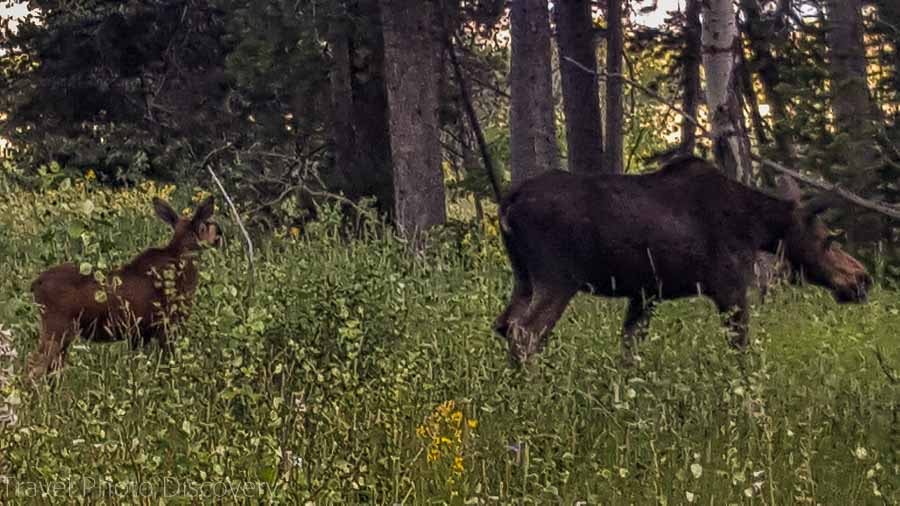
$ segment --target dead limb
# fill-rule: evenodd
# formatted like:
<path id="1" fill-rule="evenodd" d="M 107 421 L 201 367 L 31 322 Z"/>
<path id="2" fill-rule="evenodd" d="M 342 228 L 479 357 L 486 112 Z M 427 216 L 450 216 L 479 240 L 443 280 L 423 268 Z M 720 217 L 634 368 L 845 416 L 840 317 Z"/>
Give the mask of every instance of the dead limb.
<path id="1" fill-rule="evenodd" d="M 230 208 L 232 216 L 239 227 L 245 240 L 245 250 L 247 254 L 249 274 L 250 279 L 249 292 L 252 297 L 255 287 L 255 278 L 254 251 L 253 244 L 233 201 L 215 172 L 210 163 L 213 157 L 222 152 L 232 147 L 232 143 L 228 142 L 225 144 L 215 149 L 208 153 L 201 163 L 201 167 L 207 168 L 206 169 L 223 195 Z"/>
<path id="2" fill-rule="evenodd" d="M 497 203 L 502 200 L 502 192 L 484 134 L 477 117 L 467 83 L 464 77 L 460 63 L 457 56 L 453 37 L 447 27 L 445 16 L 442 16 L 444 41 L 449 54 L 455 78 L 460 89 L 463 105 L 480 150 L 488 177 Z"/>
<path id="3" fill-rule="evenodd" d="M 750 156 L 764 166 L 791 177 L 817 189 L 836 195 L 847 201 L 864 208 L 874 211 L 892 218 L 896 220 L 900 220 L 900 210 L 889 206 L 866 199 L 835 184 L 821 181 L 815 179 L 804 175 L 797 171 L 788 168 L 776 162 L 754 155 Z"/>

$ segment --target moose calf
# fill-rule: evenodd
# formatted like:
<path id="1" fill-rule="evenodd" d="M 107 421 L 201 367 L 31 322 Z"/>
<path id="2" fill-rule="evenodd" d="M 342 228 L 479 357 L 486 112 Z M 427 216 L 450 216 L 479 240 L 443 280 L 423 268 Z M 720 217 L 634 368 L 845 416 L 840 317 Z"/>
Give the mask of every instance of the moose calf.
<path id="1" fill-rule="evenodd" d="M 214 202 L 211 196 L 201 204 L 192 217 L 183 219 L 167 202 L 157 198 L 153 200 L 155 215 L 173 228 L 173 236 L 165 247 L 147 249 L 126 265 L 109 273 L 101 284 L 94 276 L 81 274 L 77 265 L 66 263 L 46 270 L 33 282 L 31 288 L 36 302 L 40 305 L 41 331 L 38 350 L 29 355 L 27 362 L 28 376 L 33 380 L 64 366 L 70 344 L 78 337 L 89 341 L 108 342 L 129 338 L 133 350 L 155 337 L 163 350 L 169 351 L 167 332 L 169 325 L 185 317 L 198 283 L 198 254 L 205 247 L 221 243 L 219 225 L 210 220 L 214 210 Z"/>

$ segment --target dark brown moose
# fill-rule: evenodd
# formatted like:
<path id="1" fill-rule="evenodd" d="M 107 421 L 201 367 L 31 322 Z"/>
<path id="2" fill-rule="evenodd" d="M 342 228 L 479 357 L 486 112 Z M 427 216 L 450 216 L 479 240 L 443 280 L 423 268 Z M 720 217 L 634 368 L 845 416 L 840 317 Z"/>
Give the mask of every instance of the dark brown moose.
<path id="1" fill-rule="evenodd" d="M 683 157 L 672 161 L 656 173 L 632 176 L 582 175 L 553 171 L 525 181 L 510 192 L 501 202 L 501 233 L 514 273 L 514 285 L 510 302 L 493 326 L 508 342 L 511 361 L 523 363 L 545 346 L 548 335 L 577 291 L 629 299 L 622 339 L 623 359 L 631 361 L 635 341 L 644 337 L 654 305 L 660 300 L 702 295 L 709 297 L 726 317 L 733 336 L 731 344 L 739 349 L 747 346 L 747 290 L 752 280 L 754 257 L 759 250 L 775 253 L 781 243 L 788 262 L 811 282 L 830 289 L 839 302 L 864 302 L 871 279 L 859 262 L 841 249 L 817 215 L 822 210 L 803 207 L 798 187 L 792 179 L 782 179 L 779 197 L 770 196 L 728 179 L 709 163 L 699 158 Z"/>
<path id="2" fill-rule="evenodd" d="M 41 332 L 38 350 L 29 355 L 27 362 L 29 378 L 34 379 L 64 366 L 69 347 L 77 337 L 90 341 L 109 342 L 128 338 L 133 349 L 146 344 L 155 337 L 164 351 L 169 351 L 167 332 L 170 326 L 185 316 L 198 283 L 198 254 L 207 245 L 218 245 L 221 241 L 219 225 L 210 220 L 215 208 L 211 196 L 198 207 L 193 217 L 183 218 L 164 201 L 154 197 L 153 204 L 156 215 L 174 230 L 173 236 L 165 247 L 147 249 L 126 265 L 109 273 L 101 284 L 94 276 L 80 274 L 78 266 L 68 263 L 47 269 L 33 282 L 31 288 L 41 313 Z"/>

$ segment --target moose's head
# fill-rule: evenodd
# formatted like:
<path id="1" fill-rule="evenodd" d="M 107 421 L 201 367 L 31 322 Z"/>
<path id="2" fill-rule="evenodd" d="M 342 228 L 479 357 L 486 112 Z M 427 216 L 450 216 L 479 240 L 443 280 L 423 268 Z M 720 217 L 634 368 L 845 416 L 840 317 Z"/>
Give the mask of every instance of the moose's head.
<path id="1" fill-rule="evenodd" d="M 158 198 L 153 199 L 154 211 L 159 218 L 173 229 L 174 233 L 169 245 L 181 251 L 195 251 L 212 246 L 220 246 L 222 242 L 221 229 L 217 222 L 211 220 L 214 210 L 214 201 L 212 197 L 207 197 L 196 210 L 192 217 L 182 217 L 166 202 Z"/>
<path id="2" fill-rule="evenodd" d="M 810 204 L 802 205 L 800 191 L 794 179 L 785 176 L 780 179 L 779 191 L 782 197 L 796 204 L 792 219 L 784 238 L 785 253 L 792 266 L 808 281 L 831 290 L 836 300 L 841 303 L 856 302 L 865 302 L 872 280 L 862 263 L 843 250 L 837 239 L 837 235 L 831 233 L 819 215 L 827 209 L 827 198 L 813 199 Z"/>

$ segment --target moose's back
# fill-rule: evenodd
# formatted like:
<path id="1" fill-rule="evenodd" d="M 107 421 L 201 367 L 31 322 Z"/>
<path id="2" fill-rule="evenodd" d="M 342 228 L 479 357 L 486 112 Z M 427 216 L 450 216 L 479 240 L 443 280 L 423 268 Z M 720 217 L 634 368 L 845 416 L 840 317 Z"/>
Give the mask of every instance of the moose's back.
<path id="1" fill-rule="evenodd" d="M 688 164 L 651 174 L 638 176 L 588 176 L 559 172 L 548 173 L 525 182 L 510 193 L 503 205 L 503 222 L 505 239 L 519 255 L 535 258 L 527 264 L 539 267 L 545 275 L 584 281 L 587 290 L 610 296 L 632 296 L 643 291 L 673 297 L 697 294 L 699 284 L 708 284 L 715 257 L 724 249 L 752 251 L 761 247 L 773 234 L 770 228 L 789 219 L 789 205 L 732 182 L 713 169 Z"/>

